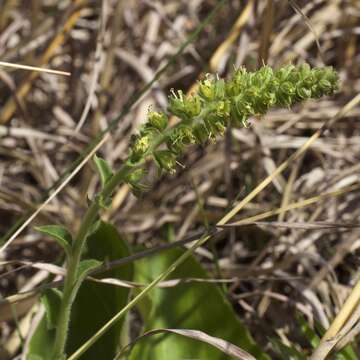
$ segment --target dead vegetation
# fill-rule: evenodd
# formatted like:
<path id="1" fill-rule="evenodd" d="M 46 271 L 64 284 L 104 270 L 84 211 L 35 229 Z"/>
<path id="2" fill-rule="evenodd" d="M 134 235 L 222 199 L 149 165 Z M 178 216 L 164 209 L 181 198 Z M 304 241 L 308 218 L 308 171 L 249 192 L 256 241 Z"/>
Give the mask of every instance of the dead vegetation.
<path id="1" fill-rule="evenodd" d="M 65 179 L 66 172 L 94 137 L 110 126 L 109 136 L 99 151 L 116 168 L 125 157 L 130 137 L 145 119 L 149 106 L 162 109 L 167 106 L 167 95 L 171 88 L 189 90 L 205 72 L 215 72 L 224 77 L 235 65 L 255 69 L 264 62 L 276 67 L 289 62 L 307 62 L 314 66 L 333 65 L 339 72 L 342 83 L 341 91 L 333 97 L 307 103 L 290 110 L 275 110 L 261 119 L 252 119 L 249 129 L 232 129 L 224 139 L 203 149 L 194 147 L 183 160 L 184 167 L 174 175 L 154 180 L 153 188 L 138 199 L 133 196 L 126 185 L 118 190 L 110 207 L 103 215 L 105 219 L 111 219 L 133 244 L 144 244 L 148 247 L 160 245 L 169 228 L 174 232 L 174 240 L 182 239 L 216 222 L 267 177 L 271 180 L 251 201 L 245 203 L 233 226 L 226 227 L 211 245 L 198 249 L 197 254 L 216 279 L 229 279 L 228 296 L 260 344 L 269 351 L 268 337 L 278 336 L 285 344 L 299 342 L 299 333 L 295 313 L 302 313 L 310 323 L 317 321 L 326 329 L 358 279 L 360 196 L 360 137 L 358 95 L 360 88 L 360 7 L 357 1 L 296 1 L 303 15 L 296 13 L 287 1 L 226 1 L 212 21 L 140 99 L 130 109 L 129 102 L 155 75 L 216 4 L 212 0 L 180 1 L 65 1 L 19 2 L 7 0 L 0 7 L 0 60 L 13 63 L 26 64 L 71 72 L 71 76 L 57 76 L 45 73 L 0 68 L 0 232 L 5 242 L 11 235 L 17 220 L 28 217 Z M 53 243 L 31 230 L 34 224 L 63 223 L 76 230 L 86 205 L 87 196 L 92 197 L 99 180 L 88 162 L 2 253 L 0 287 L 3 298 L 38 287 L 54 270 L 49 264 L 60 264 L 61 250 Z M 1 346 L 10 358 L 19 353 L 21 344 L 8 303 L 1 305 Z M 19 327 L 22 334 L 27 334 L 37 295 L 22 301 L 16 296 Z M 285 170 L 273 175 L 279 165 L 290 158 Z M 43 268 L 34 266 L 39 262 L 48 264 Z"/>

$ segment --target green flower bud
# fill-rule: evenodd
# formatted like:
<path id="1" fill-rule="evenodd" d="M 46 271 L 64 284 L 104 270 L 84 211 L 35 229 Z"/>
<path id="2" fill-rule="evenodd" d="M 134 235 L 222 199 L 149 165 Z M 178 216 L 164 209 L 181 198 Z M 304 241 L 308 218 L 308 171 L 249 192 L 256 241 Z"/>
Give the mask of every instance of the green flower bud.
<path id="1" fill-rule="evenodd" d="M 293 84 L 290 82 L 285 82 L 280 85 L 280 89 L 282 93 L 287 94 L 291 96 L 295 92 L 295 88 Z"/>
<path id="2" fill-rule="evenodd" d="M 172 94 L 169 98 L 169 112 L 177 116 L 181 117 L 186 114 L 184 101 L 184 97 L 183 93 L 180 89 L 177 94 L 172 90 Z"/>
<path id="3" fill-rule="evenodd" d="M 195 142 L 195 139 L 192 130 L 189 126 L 180 126 L 177 130 L 177 137 L 182 144 L 186 145 L 191 144 Z"/>
<path id="4" fill-rule="evenodd" d="M 299 86 L 296 90 L 296 92 L 299 98 L 304 100 L 310 98 L 311 96 L 311 89 L 309 89 L 305 87 Z"/>
<path id="5" fill-rule="evenodd" d="M 282 106 L 286 106 L 289 107 L 293 102 L 293 96 L 295 93 L 295 87 L 290 81 L 281 83 L 279 88 L 278 95 L 278 104 Z"/>
<path id="6" fill-rule="evenodd" d="M 273 69 L 272 68 L 268 66 L 263 66 L 265 67 L 260 68 L 258 72 L 256 73 L 257 75 L 257 77 L 260 81 L 260 85 L 263 85 L 271 81 L 274 75 Z"/>
<path id="7" fill-rule="evenodd" d="M 163 113 L 156 112 L 152 111 L 149 111 L 148 116 L 148 118 L 149 124 L 160 131 L 161 131 L 165 130 L 168 125 L 168 120 L 167 116 Z"/>
<path id="8" fill-rule="evenodd" d="M 284 66 L 286 67 L 281 68 L 275 72 L 275 75 L 280 81 L 281 82 L 287 81 L 288 78 L 295 69 L 296 72 L 296 70 L 295 66 L 291 65 Z"/>
<path id="9" fill-rule="evenodd" d="M 175 133 L 172 133 L 166 140 L 166 145 L 167 147 L 172 153 L 177 154 L 181 154 L 183 150 L 184 146 L 184 145 L 180 140 Z"/>
<path id="10" fill-rule="evenodd" d="M 260 111 L 257 112 L 260 114 L 265 114 L 268 109 L 276 104 L 276 97 L 275 93 L 269 91 L 269 92 L 264 93 L 261 98 L 261 102 L 260 107 L 261 107 Z"/>
<path id="11" fill-rule="evenodd" d="M 138 135 L 132 137 L 132 142 L 130 158 L 131 162 L 136 162 L 140 160 L 149 148 L 150 146 L 150 137 L 147 135 L 140 136 Z"/>
<path id="12" fill-rule="evenodd" d="M 178 91 L 178 96 L 174 93 L 169 99 L 169 111 L 175 115 L 185 120 L 189 120 L 194 117 L 200 114 L 201 108 L 201 104 L 199 96 L 195 95 L 196 96 L 189 96 L 188 98 L 184 97 L 182 91 Z"/>
<path id="13" fill-rule="evenodd" d="M 143 136 L 139 138 L 138 138 L 133 147 L 134 151 L 135 152 L 143 154 L 147 151 L 150 145 L 150 140 L 149 136 Z"/>
<path id="14" fill-rule="evenodd" d="M 139 182 L 146 174 L 146 170 L 140 168 L 132 171 L 127 177 L 126 181 L 130 184 L 135 184 L 139 183 Z"/>
<path id="15" fill-rule="evenodd" d="M 204 144 L 209 138 L 209 134 L 207 129 L 205 125 L 201 123 L 194 125 L 193 130 L 193 134 L 198 144 Z"/>
<path id="16" fill-rule="evenodd" d="M 154 157 L 156 162 L 159 167 L 160 168 L 171 173 L 175 172 L 176 161 L 175 154 L 168 150 L 160 150 L 154 152 Z"/>
<path id="17" fill-rule="evenodd" d="M 180 154 L 185 146 L 196 142 L 196 140 L 193 134 L 192 128 L 190 126 L 181 124 L 174 128 L 173 130 L 166 140 L 166 142 L 168 149 L 172 152 L 176 154 Z"/>
<path id="18" fill-rule="evenodd" d="M 299 79 L 300 81 L 304 79 L 309 76 L 310 72 L 311 74 L 311 69 L 309 64 L 305 63 L 301 65 L 300 65 L 298 69 Z"/>
<path id="19" fill-rule="evenodd" d="M 225 133 L 226 127 L 224 121 L 220 118 L 215 115 L 210 117 L 205 120 L 206 126 L 206 127 L 211 129 L 212 134 L 215 135 L 213 136 L 214 138 L 217 134 L 222 135 Z"/>
<path id="20" fill-rule="evenodd" d="M 230 113 L 230 103 L 227 101 L 220 101 L 216 103 L 216 115 L 220 117 L 226 118 L 229 117 Z"/>
<path id="21" fill-rule="evenodd" d="M 201 108 L 200 97 L 195 95 L 185 100 L 186 112 L 188 116 L 193 117 L 194 117 L 200 114 Z"/>
<path id="22" fill-rule="evenodd" d="M 138 198 L 145 192 L 149 191 L 151 187 L 150 185 L 146 184 L 129 184 L 131 191 L 134 196 Z"/>
<path id="23" fill-rule="evenodd" d="M 215 82 L 214 86 L 215 94 L 215 99 L 219 100 L 223 100 L 225 96 L 225 81 L 222 79 L 217 79 Z"/>
<path id="24" fill-rule="evenodd" d="M 332 85 L 330 81 L 326 79 L 321 79 L 319 82 L 319 86 L 324 93 L 329 93 L 331 90 L 333 86 Z"/>
<path id="25" fill-rule="evenodd" d="M 208 78 L 206 80 L 199 82 L 199 95 L 204 99 L 210 101 L 214 99 L 215 97 L 215 93 L 214 82 Z"/>

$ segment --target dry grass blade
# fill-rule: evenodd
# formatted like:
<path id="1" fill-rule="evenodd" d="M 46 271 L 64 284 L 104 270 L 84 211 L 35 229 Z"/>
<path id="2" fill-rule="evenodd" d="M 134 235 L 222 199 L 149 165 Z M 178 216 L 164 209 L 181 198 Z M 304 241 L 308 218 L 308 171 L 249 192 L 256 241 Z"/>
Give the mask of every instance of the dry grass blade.
<path id="1" fill-rule="evenodd" d="M 93 71 L 90 83 L 88 97 L 79 121 L 75 129 L 75 132 L 79 132 L 82 127 L 90 110 L 91 105 L 93 101 L 97 84 L 103 65 L 103 60 L 104 56 L 103 45 L 105 36 L 105 32 L 107 21 L 109 11 L 107 1 L 106 0 L 102 1 L 101 14 L 99 21 L 99 30 L 96 47 L 94 58 L 95 62 L 93 67 Z"/>
<path id="2" fill-rule="evenodd" d="M 268 0 L 263 14 L 262 27 L 259 52 L 258 59 L 258 64 L 267 64 L 268 60 L 270 44 L 270 41 L 272 34 L 274 18 L 274 0 Z"/>
<path id="3" fill-rule="evenodd" d="M 36 262 L 24 261 L 18 260 L 14 260 L 12 261 L 4 261 L 0 262 L 0 266 L 17 264 L 15 265 L 22 265 L 21 268 L 26 267 L 31 267 L 37 269 L 46 271 L 49 273 L 57 275 L 62 275 L 62 277 L 65 273 L 65 269 L 56 265 L 50 263 Z M 7 275 L 7 273 L 5 273 L 1 274 L 1 278 L 2 277 Z"/>
<path id="4" fill-rule="evenodd" d="M 49 69 L 40 67 L 25 65 L 12 63 L 1 61 L 0 62 L 0 66 L 13 68 L 23 70 L 35 71 L 57 75 L 70 76 L 71 74 L 72 73 L 64 71 Z"/>
<path id="5" fill-rule="evenodd" d="M 358 304 L 346 323 L 342 329 L 335 335 L 326 339 L 322 339 L 319 345 L 313 353 L 310 358 L 312 360 L 322 360 L 326 359 L 329 354 L 338 343 L 340 348 L 354 336 L 359 330 L 359 324 L 358 324 L 360 317 L 360 304 Z"/>
<path id="6" fill-rule="evenodd" d="M 356 310 L 353 315 L 356 322 L 356 323 L 352 329 L 345 335 L 339 340 L 335 347 L 334 351 L 339 351 L 349 344 L 354 341 L 357 335 L 359 335 L 360 331 L 360 320 L 359 322 L 360 315 L 358 311 L 359 310 Z"/>
<path id="7" fill-rule="evenodd" d="M 189 236 L 171 243 L 167 243 L 144 250 L 123 258 L 111 261 L 104 264 L 93 270 L 89 275 L 98 275 L 106 271 L 114 269 L 133 262 L 140 259 L 153 255 L 165 250 L 175 248 L 195 241 L 203 234 L 203 230 L 191 236 Z M 58 287 L 62 285 L 64 281 L 54 281 L 33 289 L 22 292 L 8 297 L 4 299 L 0 300 L 0 309 L 5 304 L 15 304 L 19 302 L 22 302 L 45 289 L 50 288 Z M 224 230 L 212 229 L 207 232 L 214 238 L 219 235 L 223 234 Z M 13 263 L 19 264 L 18 260 L 13 261 L 2 262 L 10 264 Z M 25 265 L 31 267 L 33 263 L 27 261 Z"/>
<path id="8" fill-rule="evenodd" d="M 343 228 L 348 229 L 359 228 L 360 224 L 349 223 L 325 222 L 324 221 L 318 222 L 302 222 L 304 223 L 296 222 L 292 223 L 288 222 L 274 221 L 267 222 L 255 221 L 253 224 L 261 226 L 277 227 L 284 228 L 294 229 L 309 230 L 330 229 Z"/>
<path id="9" fill-rule="evenodd" d="M 317 195 L 317 196 L 293 203 L 281 208 L 275 209 L 246 218 L 245 218 L 233 223 L 223 224 L 218 224 L 217 227 L 226 227 L 241 226 L 251 224 L 263 219 L 276 215 L 280 214 L 287 211 L 304 207 L 315 203 L 323 199 L 341 195 L 352 191 L 360 189 L 360 184 L 356 184 L 351 186 L 345 187 L 335 191 L 321 194 Z"/>
<path id="10" fill-rule="evenodd" d="M 311 22 L 304 12 L 301 9 L 294 0 L 288 0 L 291 5 L 296 12 L 301 15 L 301 16 L 310 29 L 314 36 L 317 47 L 323 64 L 325 64 L 325 61 L 322 49 L 321 48 L 318 36 Z"/>
<path id="11" fill-rule="evenodd" d="M 178 89 L 191 94 L 198 85 L 190 86 L 210 72 L 228 79 L 233 69 L 242 66 L 250 72 L 265 63 L 275 70 L 290 62 L 297 66 L 305 62 L 314 66 L 332 65 L 338 73 L 342 84 L 339 92 L 333 96 L 300 103 L 291 109 L 273 108 L 263 119 L 253 118 L 248 129 L 233 127 L 226 136 L 206 143 L 206 147 L 191 146 L 182 159 L 176 174 L 158 177 L 155 166 L 148 164 L 146 179 L 151 187 L 138 198 L 133 196 L 128 185 L 121 186 L 113 197 L 110 209 L 102 209 L 101 220 L 111 223 L 136 247 L 140 245 L 145 250 L 98 266 L 87 280 L 105 283 L 101 287 L 115 286 L 133 288 L 139 293 L 146 287 L 143 283 L 125 282 L 104 273 L 146 257 L 152 262 L 152 254 L 167 256 L 166 249 L 191 246 L 195 256 L 208 272 L 210 278 L 160 279 L 153 287 L 175 287 L 181 283 L 196 287 L 195 281 L 220 284 L 241 319 L 265 352 L 275 350 L 267 339 L 273 338 L 306 356 L 314 350 L 308 342 L 300 340 L 298 323 L 294 320 L 296 311 L 300 311 L 311 328 L 316 321 L 333 335 L 319 346 L 322 358 L 340 355 L 336 353 L 356 335 L 360 286 L 346 299 L 357 279 L 360 248 L 359 227 L 360 219 L 359 131 L 360 103 L 359 32 L 360 8 L 357 1 L 333 0 L 298 1 L 250 0 L 243 2 L 227 0 L 199 35 L 188 37 L 214 6 L 214 0 L 180 1 L 92 1 L 86 0 L 33 2 L 28 6 L 12 0 L 4 0 L 0 17 L 0 82 L 2 96 L 0 115 L 0 248 L 18 228 L 67 177 L 106 132 L 112 134 L 99 153 L 115 170 L 127 159 L 129 140 L 146 118 L 149 108 L 167 111 L 169 89 Z M 25 350 L 22 337 L 31 338 L 31 329 L 18 326 L 28 317 L 32 317 L 42 291 L 63 286 L 63 270 L 49 264 L 61 264 L 63 253 L 53 240 L 34 232 L 32 224 L 62 224 L 75 234 L 88 200 L 93 199 L 101 186 L 97 175 L 88 164 L 37 214 L 35 219 L 0 255 L 0 321 L 2 320 L 0 357 L 8 360 Z M 140 318 L 130 318 L 130 337 L 140 328 Z M 356 351 L 359 346 L 358 336 L 350 346 Z M 49 272 L 58 278 L 49 282 Z M 190 44 L 178 46 L 191 37 Z M 203 234 L 210 235 L 195 244 Z M 173 323 L 162 327 L 177 328 Z"/>
<path id="12" fill-rule="evenodd" d="M 81 15 L 81 10 L 76 10 L 67 20 L 59 33 L 55 37 L 39 60 L 38 62 L 40 66 L 46 64 L 54 53 L 57 48 L 65 41 L 65 37 L 68 33 L 75 25 Z M 32 73 L 20 86 L 15 95 L 21 100 L 30 92 L 31 88 L 33 82 L 38 76 L 41 73 L 37 71 Z M 0 123 L 3 124 L 7 123 L 13 115 L 16 109 L 16 104 L 14 99 L 9 99 L 4 106 L 0 114 Z M 74 6 L 81 6 L 84 2 L 84 0 L 74 0 Z"/>
<path id="13" fill-rule="evenodd" d="M 181 284 L 198 283 L 224 284 L 230 284 L 239 281 L 239 278 L 224 279 L 204 278 L 180 278 L 178 279 L 173 279 L 165 281 L 158 283 L 157 288 L 169 288 L 177 286 Z M 145 287 L 149 284 L 121 280 L 114 278 L 103 278 L 99 279 L 90 276 L 86 279 L 94 282 L 112 285 L 121 287 L 130 288 L 140 288 Z"/>
<path id="14" fill-rule="evenodd" d="M 209 64 L 211 71 L 218 71 L 222 58 L 231 45 L 232 45 L 239 35 L 243 28 L 247 23 L 253 9 L 254 4 L 254 0 L 250 0 L 242 12 L 233 26 L 229 34 L 226 39 L 216 50 L 212 56 L 210 60 Z"/>
<path id="15" fill-rule="evenodd" d="M 254 198 L 264 189 L 281 173 L 293 162 L 297 160 L 321 135 L 323 131 L 335 122 L 360 103 L 360 94 L 349 101 L 335 116 L 335 117 L 327 122 L 306 141 L 302 146 L 285 161 L 271 174 L 265 179 L 252 191 L 238 204 L 229 212 L 226 215 L 217 225 L 224 225 L 247 204 Z"/>
<path id="16" fill-rule="evenodd" d="M 243 360 L 255 360 L 255 358 L 247 352 L 243 350 L 231 343 L 222 339 L 215 337 L 209 335 L 203 332 L 198 330 L 186 329 L 156 329 L 147 332 L 137 338 L 132 342 L 127 345 L 121 350 L 116 359 L 119 359 L 123 357 L 127 351 L 131 349 L 137 342 L 146 337 L 152 336 L 161 333 L 171 333 L 183 336 L 207 343 L 208 344 L 215 347 L 221 351 L 225 354 L 230 356 L 236 359 Z"/>
<path id="17" fill-rule="evenodd" d="M 181 284 L 195 283 L 228 284 L 234 283 L 240 280 L 245 280 L 262 281 L 266 280 L 279 281 L 284 281 L 297 279 L 300 277 L 283 277 L 285 278 L 277 277 L 271 277 L 261 278 L 249 277 L 243 278 L 245 277 L 222 278 L 220 279 L 214 278 L 181 278 L 162 281 L 158 283 L 157 287 L 162 288 L 169 288 L 177 286 Z M 86 279 L 93 281 L 101 283 L 112 283 L 117 286 L 130 287 L 144 287 L 148 285 L 146 284 L 124 281 L 117 281 L 117 279 L 111 278 L 106 278 L 100 279 L 89 277 Z"/>
<path id="18" fill-rule="evenodd" d="M 19 316 L 26 314 L 36 301 L 39 295 L 34 293 L 30 295 L 26 294 L 22 298 L 18 297 L 16 302 L 6 300 L 3 300 L 0 305 L 0 321 L 1 323 L 6 321 L 13 320 L 13 311 Z"/>
<path id="19" fill-rule="evenodd" d="M 74 170 L 54 191 L 33 213 L 17 230 L 9 239 L 0 249 L 0 253 L 4 251 L 17 237 L 34 219 L 38 215 L 57 195 L 71 180 L 82 168 L 93 156 L 96 152 L 108 139 L 109 135 L 105 135 L 103 138 L 94 148 L 82 161 Z"/>
<path id="20" fill-rule="evenodd" d="M 322 338 L 320 343 L 312 355 L 311 360 L 323 360 L 340 339 L 345 331 L 346 333 L 349 318 L 354 314 L 356 314 L 357 320 L 360 316 L 359 304 L 360 292 L 360 281 L 358 281 L 347 299 L 343 305 L 341 309 Z M 358 311 L 355 309 L 358 308 Z"/>

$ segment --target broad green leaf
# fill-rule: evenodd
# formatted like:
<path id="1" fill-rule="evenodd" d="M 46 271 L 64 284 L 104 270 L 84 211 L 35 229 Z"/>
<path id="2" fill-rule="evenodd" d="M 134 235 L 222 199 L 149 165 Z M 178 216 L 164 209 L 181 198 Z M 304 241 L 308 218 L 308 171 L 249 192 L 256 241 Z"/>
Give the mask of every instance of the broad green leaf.
<path id="1" fill-rule="evenodd" d="M 102 187 L 104 187 L 106 183 L 112 176 L 113 175 L 112 170 L 109 164 L 103 159 L 102 158 L 95 155 L 93 159 L 100 177 L 100 182 L 101 180 Z"/>
<path id="2" fill-rule="evenodd" d="M 71 321 L 66 352 L 69 356 L 75 351 L 123 307 L 128 303 L 129 289 L 85 280 L 80 286 L 72 308 Z M 89 236 L 87 240 L 87 251 L 86 255 L 91 260 L 83 260 L 79 267 L 78 278 L 85 277 L 87 273 L 105 259 L 110 261 L 131 255 L 126 242 L 112 225 L 100 221 Z M 123 326 L 123 322 L 118 322 L 115 326 L 97 341 L 80 359 L 86 360 L 113 359 L 120 344 L 120 336 Z M 46 360 L 50 357 L 55 331 L 47 328 L 45 316 L 43 317 L 30 341 L 29 348 L 26 359 L 31 360 L 36 356 Z M 114 278 L 131 281 L 134 267 L 130 264 L 103 273 L 98 277 Z"/>
<path id="3" fill-rule="evenodd" d="M 41 298 L 41 300 L 45 308 L 46 313 L 47 325 L 48 329 L 54 329 L 56 326 L 60 307 L 62 298 L 62 292 L 57 289 L 53 289 L 51 288 L 45 290 Z"/>
<path id="4" fill-rule="evenodd" d="M 97 283 L 89 281 L 84 281 L 79 290 L 72 309 L 72 319 L 70 329 L 70 335 L 68 339 L 67 353 L 69 355 L 75 351 L 123 307 L 128 303 L 129 293 L 129 289 L 105 284 Z M 92 234 L 87 238 L 87 257 L 102 261 L 106 260 L 110 261 L 131 255 L 126 242 L 112 225 L 100 221 Z M 123 322 L 119 322 L 109 331 L 96 342 L 80 359 L 93 360 L 114 358 L 120 341 L 120 334 L 123 326 Z M 100 278 L 114 278 L 131 281 L 134 267 L 130 264 L 103 273 Z"/>
<path id="5" fill-rule="evenodd" d="M 45 226 L 35 227 L 35 230 L 43 234 L 50 236 L 55 240 L 56 240 L 59 245 L 62 246 L 68 256 L 70 255 L 72 242 L 72 237 L 70 233 L 65 227 L 58 225 L 47 225 Z"/>
<path id="6" fill-rule="evenodd" d="M 28 358 L 28 360 L 44 360 L 44 358 L 37 355 L 29 355 Z"/>
<path id="7" fill-rule="evenodd" d="M 239 320 L 231 306 L 216 285 L 204 282 L 192 282 L 180 284 L 174 287 L 166 288 L 155 288 L 150 292 L 146 302 L 141 303 L 139 308 L 145 324 L 145 331 L 161 328 L 186 329 L 199 330 L 211 336 L 219 338 L 229 342 L 252 354 L 258 359 L 269 359 L 255 343 L 246 327 Z M 130 355 L 130 360 L 152 360 L 206 359 L 217 360 L 231 358 L 227 355 L 205 343 L 173 334 L 169 335 L 160 334 L 143 339 L 136 344 Z M 135 274 L 137 282 L 148 283 L 170 266 L 184 251 L 179 249 L 174 249 L 137 262 Z M 208 278 L 205 271 L 193 256 L 186 261 L 172 273 L 171 278 L 175 279 L 184 278 Z"/>
<path id="8" fill-rule="evenodd" d="M 33 335 L 32 336 L 29 343 L 26 355 L 26 360 L 45 360 L 50 359 L 52 352 L 52 347 L 54 343 L 55 337 L 55 329 L 48 329 L 47 323 L 46 316 L 43 316 L 39 321 Z"/>

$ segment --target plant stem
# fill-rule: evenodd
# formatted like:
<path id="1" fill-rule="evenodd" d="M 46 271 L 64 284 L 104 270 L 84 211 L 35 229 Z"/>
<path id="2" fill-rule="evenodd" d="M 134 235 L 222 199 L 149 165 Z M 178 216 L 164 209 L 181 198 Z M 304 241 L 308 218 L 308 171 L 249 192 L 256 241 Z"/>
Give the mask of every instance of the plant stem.
<path id="1" fill-rule="evenodd" d="M 64 282 L 64 286 L 62 302 L 60 308 L 55 338 L 53 353 L 53 360 L 64 359 L 65 348 L 70 320 L 71 308 L 76 295 L 76 289 L 79 288 L 75 286 L 77 282 L 77 270 L 79 266 L 84 245 L 89 229 L 94 222 L 101 208 L 98 198 L 95 198 L 86 212 L 75 239 L 73 243 L 71 255 L 68 260 L 67 270 L 67 274 Z M 119 171 L 109 180 L 100 193 L 99 196 L 104 202 L 109 199 L 116 187 L 123 182 L 126 176 L 136 168 L 124 164 Z"/>

